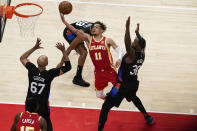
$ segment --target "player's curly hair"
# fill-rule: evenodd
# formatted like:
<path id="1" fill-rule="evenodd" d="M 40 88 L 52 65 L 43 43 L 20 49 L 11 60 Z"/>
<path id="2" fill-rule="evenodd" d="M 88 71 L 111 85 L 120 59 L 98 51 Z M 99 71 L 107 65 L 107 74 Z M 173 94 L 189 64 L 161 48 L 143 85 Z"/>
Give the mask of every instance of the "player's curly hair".
<path id="1" fill-rule="evenodd" d="M 99 21 L 96 21 L 96 22 L 92 24 L 92 28 L 95 24 L 99 24 L 104 31 L 106 31 L 107 28 L 105 24 Z"/>

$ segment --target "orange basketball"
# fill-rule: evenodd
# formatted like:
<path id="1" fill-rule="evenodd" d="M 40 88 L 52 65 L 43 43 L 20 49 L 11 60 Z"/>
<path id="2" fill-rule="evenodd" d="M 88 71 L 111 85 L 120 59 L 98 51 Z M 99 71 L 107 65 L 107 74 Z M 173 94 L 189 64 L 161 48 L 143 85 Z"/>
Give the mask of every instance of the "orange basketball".
<path id="1" fill-rule="evenodd" d="M 68 1 L 62 1 L 61 3 L 60 1 L 59 7 L 59 11 L 64 14 L 68 14 L 71 13 L 72 9 L 72 4 Z"/>

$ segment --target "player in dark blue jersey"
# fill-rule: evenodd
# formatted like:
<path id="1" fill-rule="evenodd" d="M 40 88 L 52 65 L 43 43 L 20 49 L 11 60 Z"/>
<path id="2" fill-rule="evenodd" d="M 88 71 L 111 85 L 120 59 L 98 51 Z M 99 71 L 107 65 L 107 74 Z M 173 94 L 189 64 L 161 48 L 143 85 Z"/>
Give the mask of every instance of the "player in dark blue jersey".
<path id="1" fill-rule="evenodd" d="M 75 48 L 76 52 L 80 55 L 78 59 L 77 73 L 76 74 L 74 78 L 73 79 L 73 83 L 80 86 L 85 87 L 89 87 L 90 85 L 89 83 L 84 80 L 83 80 L 82 76 L 82 72 L 83 68 L 87 55 L 87 50 L 84 44 L 84 42 L 81 43 Z M 80 21 L 70 24 L 77 29 L 80 30 L 81 30 L 86 33 L 89 34 L 90 34 L 90 29 L 92 25 L 92 22 L 84 21 Z M 66 27 L 63 32 L 63 35 L 66 40 L 70 45 L 72 41 L 77 37 L 76 34 Z M 70 53 L 70 47 L 66 50 Z M 71 44 L 70 46 L 72 46 Z"/>
<path id="2" fill-rule="evenodd" d="M 36 67 L 33 63 L 32 64 L 28 58 L 34 51 L 43 47 L 40 46 L 41 42 L 41 38 L 37 38 L 37 41 L 34 47 L 25 52 L 20 58 L 21 63 L 26 67 L 28 71 L 29 85 L 27 94 L 26 99 L 31 98 L 29 97 L 37 98 L 39 101 L 39 109 L 38 111 L 39 115 L 40 115 L 46 119 L 47 123 L 47 131 L 52 131 L 52 124 L 50 118 L 49 96 L 50 94 L 51 83 L 54 78 L 63 74 L 70 70 L 71 70 L 71 66 L 70 61 L 65 50 L 64 44 L 62 44 L 58 42 L 56 45 L 57 48 L 62 52 L 63 56 L 60 62 L 57 66 L 56 68 L 53 68 L 49 70 L 46 70 L 46 66 L 48 65 L 48 57 L 44 55 L 42 55 L 37 59 L 37 63 L 38 67 Z M 28 109 L 27 105 L 26 104 L 26 109 Z M 66 64 L 63 66 L 64 62 Z"/>
<path id="3" fill-rule="evenodd" d="M 135 32 L 137 37 L 136 38 L 133 43 L 131 40 L 130 35 L 130 17 L 129 17 L 126 23 L 126 29 L 125 36 L 124 40 L 125 40 L 126 53 L 123 58 L 119 70 L 119 75 L 118 73 L 119 79 L 119 84 L 115 84 L 119 86 L 114 86 L 111 90 L 107 95 L 106 99 L 102 106 L 99 119 L 98 131 L 102 131 L 104 128 L 105 123 L 107 119 L 108 114 L 111 108 L 115 106 L 118 108 L 124 98 L 129 102 L 133 102 L 135 106 L 139 109 L 144 116 L 145 119 L 148 124 L 153 124 L 153 117 L 150 116 L 146 111 L 141 101 L 136 95 L 137 89 L 138 91 L 139 82 L 137 78 L 138 76 L 138 71 L 140 67 L 141 67 L 143 63 L 145 58 L 145 54 L 144 50 L 145 50 L 146 43 L 145 39 L 140 36 L 139 31 L 139 24 L 137 24 L 137 27 Z"/>

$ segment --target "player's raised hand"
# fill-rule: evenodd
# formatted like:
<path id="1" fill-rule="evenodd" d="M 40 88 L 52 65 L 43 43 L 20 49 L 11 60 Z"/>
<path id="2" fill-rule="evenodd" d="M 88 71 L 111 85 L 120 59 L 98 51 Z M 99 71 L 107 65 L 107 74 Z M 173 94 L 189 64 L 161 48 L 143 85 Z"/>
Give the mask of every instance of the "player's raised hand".
<path id="1" fill-rule="evenodd" d="M 137 27 L 136 28 L 135 33 L 139 33 L 139 23 L 137 23 Z"/>
<path id="2" fill-rule="evenodd" d="M 126 22 L 126 29 L 129 29 L 130 25 L 130 16 L 129 16 Z"/>
<path id="3" fill-rule="evenodd" d="M 64 43 L 57 42 L 56 45 L 56 46 L 62 53 L 65 52 L 65 48 Z"/>
<path id="4" fill-rule="evenodd" d="M 39 46 L 43 43 L 41 43 L 41 40 L 38 36 L 35 46 L 34 44 L 34 49 L 39 49 L 44 47 Z"/>

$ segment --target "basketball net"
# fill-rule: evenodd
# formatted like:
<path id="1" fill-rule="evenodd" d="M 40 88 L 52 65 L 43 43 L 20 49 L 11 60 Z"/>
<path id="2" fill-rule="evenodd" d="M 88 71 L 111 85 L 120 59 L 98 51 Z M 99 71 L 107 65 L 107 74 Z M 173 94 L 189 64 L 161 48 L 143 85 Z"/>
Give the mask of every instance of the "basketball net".
<path id="1" fill-rule="evenodd" d="M 1 6 L 0 10 L 0 14 L 2 15 L 4 11 L 5 13 L 6 18 L 7 18 L 11 19 L 14 13 L 16 15 L 20 30 L 20 35 L 24 38 L 33 37 L 35 35 L 34 33 L 36 22 L 38 19 L 40 14 L 42 14 L 43 10 L 43 8 L 39 5 L 32 3 L 23 3 L 16 6 L 10 6 L 4 5 L 6 6 Z"/>
<path id="2" fill-rule="evenodd" d="M 26 4 L 28 5 L 24 5 L 17 7 L 16 5 L 15 10 L 15 15 L 16 15 L 20 30 L 20 33 L 21 37 L 26 38 L 32 37 L 35 36 L 34 30 L 35 30 L 36 23 L 39 17 L 38 13 L 42 12 L 42 8 L 39 7 L 41 6 L 35 6 L 34 4 L 32 5 Z"/>

